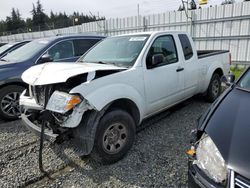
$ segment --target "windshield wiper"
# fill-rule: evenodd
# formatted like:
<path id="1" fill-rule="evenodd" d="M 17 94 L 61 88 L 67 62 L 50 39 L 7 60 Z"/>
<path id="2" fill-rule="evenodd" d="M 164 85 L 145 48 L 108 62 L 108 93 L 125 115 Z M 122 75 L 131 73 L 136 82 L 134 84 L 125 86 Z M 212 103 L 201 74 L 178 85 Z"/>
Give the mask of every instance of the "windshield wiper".
<path id="1" fill-rule="evenodd" d="M 107 64 L 107 63 L 100 61 L 87 61 L 81 60 L 77 62 L 87 63 L 91 63 L 102 64 Z"/>
<path id="2" fill-rule="evenodd" d="M 99 61 L 95 63 L 102 64 L 109 64 L 101 61 Z"/>

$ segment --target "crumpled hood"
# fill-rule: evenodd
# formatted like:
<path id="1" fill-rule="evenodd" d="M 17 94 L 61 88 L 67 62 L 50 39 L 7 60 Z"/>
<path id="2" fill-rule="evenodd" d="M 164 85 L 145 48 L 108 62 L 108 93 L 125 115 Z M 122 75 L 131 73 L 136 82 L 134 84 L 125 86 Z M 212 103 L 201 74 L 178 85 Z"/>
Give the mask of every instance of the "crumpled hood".
<path id="1" fill-rule="evenodd" d="M 224 99 L 215 111 L 208 123 L 205 130 L 212 139 L 218 148 L 224 159 L 229 168 L 235 171 L 246 178 L 250 179 L 250 93 L 236 88 L 234 88 Z"/>
<path id="2" fill-rule="evenodd" d="M 122 70 L 127 68 L 116 67 L 118 66 L 104 64 L 84 63 L 64 63 L 60 62 L 56 63 L 54 62 L 52 63 L 47 63 L 39 65 L 34 66 L 25 71 L 22 75 L 22 80 L 26 83 L 32 85 L 44 85 L 56 83 L 61 83 L 66 82 L 68 78 L 78 75 L 86 73 L 90 74 L 93 73 L 91 77 L 95 74 L 95 71 L 102 70 Z"/>

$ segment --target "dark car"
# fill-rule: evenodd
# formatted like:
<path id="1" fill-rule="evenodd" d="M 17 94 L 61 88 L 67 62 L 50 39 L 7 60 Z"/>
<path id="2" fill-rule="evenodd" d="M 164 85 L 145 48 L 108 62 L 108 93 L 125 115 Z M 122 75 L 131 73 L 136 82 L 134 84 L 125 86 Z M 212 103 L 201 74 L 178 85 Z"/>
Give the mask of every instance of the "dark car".
<path id="1" fill-rule="evenodd" d="M 9 43 L 4 45 L 0 47 L 0 59 L 5 56 L 9 53 L 17 49 L 26 44 L 30 42 L 30 40 L 24 40 L 26 41 L 17 42 Z"/>
<path id="2" fill-rule="evenodd" d="M 234 83 L 234 76 L 230 75 L 222 78 L 229 87 L 198 121 L 197 130 L 193 132 L 193 147 L 187 152 L 191 156 L 189 162 L 189 187 L 207 187 L 250 188 L 250 69 L 249 67 L 236 83 Z"/>
<path id="3" fill-rule="evenodd" d="M 73 35 L 69 36 L 59 36 L 48 38 L 37 39 L 33 41 L 10 53 L 0 60 L 0 117 L 3 119 L 10 120 L 17 119 L 20 113 L 19 104 L 18 105 L 19 96 L 26 86 L 21 80 L 21 76 L 24 71 L 34 65 L 52 61 L 57 62 L 74 62 L 83 54 L 95 44 L 104 38 L 103 36 L 77 35 Z"/>

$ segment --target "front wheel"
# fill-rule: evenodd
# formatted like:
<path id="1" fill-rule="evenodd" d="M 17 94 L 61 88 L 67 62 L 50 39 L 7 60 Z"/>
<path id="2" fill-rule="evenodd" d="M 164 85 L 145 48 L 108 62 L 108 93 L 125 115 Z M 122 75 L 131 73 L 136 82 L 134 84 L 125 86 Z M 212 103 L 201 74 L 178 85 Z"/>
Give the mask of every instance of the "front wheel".
<path id="1" fill-rule="evenodd" d="M 219 96 L 221 92 L 221 85 L 220 76 L 216 73 L 214 73 L 212 77 L 208 88 L 206 97 L 209 102 L 212 102 L 216 100 Z"/>
<path id="2" fill-rule="evenodd" d="M 135 123 L 133 119 L 130 114 L 122 110 L 116 109 L 111 111 L 110 111 L 102 117 L 97 128 L 94 146 L 91 155 L 97 162 L 104 164 L 109 164 L 114 163 L 123 158 L 132 146 L 135 138 Z"/>
<path id="3" fill-rule="evenodd" d="M 20 113 L 19 98 L 21 93 L 25 88 L 21 86 L 15 85 L 11 85 L 9 86 L 3 87 L 0 91 L 0 118 L 7 120 L 13 120 L 18 119 L 19 115 L 20 117 Z"/>

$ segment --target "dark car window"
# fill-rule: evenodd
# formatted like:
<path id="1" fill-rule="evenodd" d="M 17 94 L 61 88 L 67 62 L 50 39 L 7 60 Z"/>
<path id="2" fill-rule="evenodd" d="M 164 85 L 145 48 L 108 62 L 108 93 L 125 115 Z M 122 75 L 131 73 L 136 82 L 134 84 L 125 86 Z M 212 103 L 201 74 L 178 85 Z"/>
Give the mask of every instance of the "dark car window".
<path id="1" fill-rule="evenodd" d="M 245 89 L 250 90 L 250 69 L 248 69 L 248 70 L 241 79 L 238 84 L 239 87 L 240 85 L 240 87 Z"/>
<path id="2" fill-rule="evenodd" d="M 74 53 L 73 42 L 72 40 L 66 40 L 68 41 L 63 41 L 58 43 L 48 50 L 48 53 L 54 61 L 56 61 L 60 59 L 64 59 L 74 57 Z"/>
<path id="3" fill-rule="evenodd" d="M 188 36 L 184 34 L 180 34 L 178 35 L 181 43 L 185 59 L 186 60 L 190 59 L 193 55 L 193 52 L 191 44 L 188 37 L 186 37 Z"/>
<path id="4" fill-rule="evenodd" d="M 73 39 L 74 44 L 75 54 L 73 55 L 77 56 L 81 56 L 82 55 L 94 45 L 99 41 L 101 40 L 99 39 L 75 39 L 74 41 Z"/>
<path id="5" fill-rule="evenodd" d="M 168 36 L 162 36 L 157 38 L 152 45 L 148 53 L 147 58 L 147 66 L 148 68 L 151 67 L 152 63 L 152 57 L 153 55 L 162 54 L 164 58 L 163 63 L 157 66 L 159 66 L 174 63 L 178 62 L 178 57 L 176 48 L 174 40 L 172 36 L 170 35 L 166 35 Z"/>
<path id="6" fill-rule="evenodd" d="M 4 52 L 6 50 L 14 45 L 15 44 L 6 44 L 0 47 L 0 53 Z"/>
<path id="7" fill-rule="evenodd" d="M 20 44 L 19 44 L 14 47 L 10 50 L 7 52 L 10 53 L 15 50 L 21 47 L 27 43 L 22 43 Z"/>
<path id="8" fill-rule="evenodd" d="M 27 60 L 34 56 L 37 53 L 46 46 L 49 42 L 49 41 L 40 39 L 42 40 L 35 40 L 19 48 L 14 51 L 13 51 L 4 57 L 5 60 L 8 61 L 19 62 Z"/>

